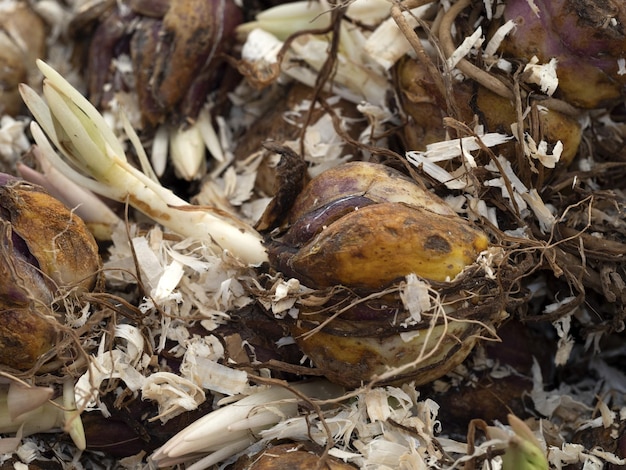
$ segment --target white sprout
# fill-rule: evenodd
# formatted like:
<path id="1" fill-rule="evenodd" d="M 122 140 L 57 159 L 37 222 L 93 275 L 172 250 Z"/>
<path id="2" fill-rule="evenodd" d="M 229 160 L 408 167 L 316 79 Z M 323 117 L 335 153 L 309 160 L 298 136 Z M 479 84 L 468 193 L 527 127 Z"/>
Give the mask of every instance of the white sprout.
<path id="1" fill-rule="evenodd" d="M 150 459 L 160 467 L 174 465 L 207 454 L 209 454 L 187 469 L 201 470 L 226 459 L 245 449 L 255 442 L 259 432 L 298 414 L 298 401 L 293 392 L 280 386 L 271 386 L 268 388 L 258 387 L 255 392 L 244 398 L 209 413 L 182 430 L 154 452 Z M 315 399 L 326 399 L 339 397 L 343 392 L 342 388 L 325 381 L 314 381 L 291 386 L 299 392 Z"/>
<path id="2" fill-rule="evenodd" d="M 128 203 L 162 225 L 184 236 L 211 242 L 248 264 L 258 265 L 268 260 L 261 237 L 253 228 L 231 215 L 212 207 L 200 207 L 191 205 L 157 182 L 142 149 L 136 149 L 144 171 L 140 171 L 127 162 L 122 145 L 96 108 L 51 67 L 42 61 L 38 61 L 37 65 L 45 77 L 43 90 L 45 101 L 27 85 L 20 85 L 20 94 L 39 124 L 33 123 L 31 128 L 35 141 L 56 168 L 75 182 L 105 197 Z M 124 127 L 133 145 L 138 141 L 136 135 L 130 126 Z M 66 159 L 59 157 L 50 144 L 48 138 Z"/>

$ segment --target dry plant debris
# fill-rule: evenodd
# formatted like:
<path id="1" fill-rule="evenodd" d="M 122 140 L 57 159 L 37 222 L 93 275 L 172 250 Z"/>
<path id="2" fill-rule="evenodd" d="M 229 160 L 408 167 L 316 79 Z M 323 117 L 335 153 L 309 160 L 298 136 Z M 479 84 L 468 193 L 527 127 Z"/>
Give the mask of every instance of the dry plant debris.
<path id="1" fill-rule="evenodd" d="M 9 322 L 21 318 L 23 331 L 53 325 L 54 345 L 25 364 L 5 358 L 0 371 L 0 462 L 14 468 L 247 468 L 478 469 L 626 469 L 626 371 L 623 366 L 626 307 L 626 175 L 624 87 L 626 83 L 626 10 L 622 2 L 579 0 L 355 0 L 350 2 L 234 0 L 111 1 L 0 0 L 0 170 L 33 182 L 67 205 L 52 212 L 63 220 L 81 217 L 98 241 L 101 258 L 90 271 L 65 281 L 26 240 L 55 244 L 68 230 L 51 235 L 40 229 L 18 232 L 19 199 L 2 196 L 1 345 L 13 339 Z M 384 169 L 389 181 L 356 167 Z M 25 271 L 43 279 L 30 288 Z M 16 318 L 17 306 L 31 315 Z"/>

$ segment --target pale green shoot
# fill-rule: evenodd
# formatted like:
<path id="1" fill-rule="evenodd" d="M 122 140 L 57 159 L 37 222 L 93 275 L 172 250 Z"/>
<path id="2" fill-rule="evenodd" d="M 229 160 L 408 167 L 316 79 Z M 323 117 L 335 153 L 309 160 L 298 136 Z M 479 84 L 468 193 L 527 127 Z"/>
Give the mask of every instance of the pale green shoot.
<path id="1" fill-rule="evenodd" d="M 549 466 L 543 449 L 540 443 L 526 423 L 516 416 L 511 414 L 508 417 L 509 424 L 515 433 L 509 440 L 509 444 L 503 456 L 503 470 L 548 470 Z"/>
<path id="2" fill-rule="evenodd" d="M 251 227 L 234 216 L 212 207 L 200 207 L 191 205 L 157 182 L 142 149 L 136 148 L 145 172 L 134 168 L 127 160 L 121 143 L 96 108 L 51 67 L 39 60 L 37 64 L 44 76 L 44 100 L 33 90 L 25 85 L 20 85 L 20 93 L 41 128 L 33 122 L 32 129 L 34 140 L 45 152 L 53 165 L 73 181 L 101 195 L 123 202 L 127 202 L 157 222 L 181 235 L 212 243 L 248 264 L 257 265 L 267 261 L 267 254 L 260 235 Z M 137 146 L 139 141 L 131 126 L 125 125 L 131 143 Z M 63 155 L 64 159 L 57 157 L 45 135 Z"/>
<path id="3" fill-rule="evenodd" d="M 496 439 L 500 441 L 497 449 L 504 449 L 504 453 L 502 456 L 502 470 L 548 470 L 549 467 L 545 452 L 540 442 L 525 422 L 513 414 L 508 414 L 509 425 L 513 431 L 513 435 L 499 427 L 489 426 L 485 429 L 489 439 Z"/>
<path id="4" fill-rule="evenodd" d="M 53 389 L 46 387 L 31 386 L 22 382 L 11 381 L 7 384 L 3 383 L 0 386 L 0 434 L 17 433 L 23 436 L 65 428 L 69 434 L 77 448 L 82 450 L 86 449 L 86 440 L 80 414 L 76 409 L 74 398 L 74 389 L 70 378 L 64 384 L 63 397 L 50 402 L 53 393 Z"/>
<path id="5" fill-rule="evenodd" d="M 63 388 L 63 394 L 62 398 L 64 411 L 63 412 L 63 422 L 65 430 L 70 436 L 76 447 L 80 450 L 86 450 L 86 438 L 82 421 L 80 416 L 80 412 L 77 408 L 75 398 L 75 393 L 72 379 L 69 378 L 64 381 Z"/>

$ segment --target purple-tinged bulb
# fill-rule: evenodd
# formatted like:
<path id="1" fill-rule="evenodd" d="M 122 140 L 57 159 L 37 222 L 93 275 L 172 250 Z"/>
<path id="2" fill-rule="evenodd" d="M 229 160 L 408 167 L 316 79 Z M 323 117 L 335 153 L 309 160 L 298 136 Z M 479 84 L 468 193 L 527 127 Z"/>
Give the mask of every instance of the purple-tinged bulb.
<path id="1" fill-rule="evenodd" d="M 600 2 L 593 0 L 534 0 L 538 12 L 534 12 L 528 0 L 511 0 L 506 3 L 504 19 L 516 21 L 516 30 L 505 39 L 503 47 L 508 56 L 528 60 L 536 55 L 542 63 L 557 58 L 557 75 L 560 82 L 556 95 L 575 106 L 589 109 L 610 106 L 621 100 L 626 94 L 626 76 L 623 62 L 626 57 L 626 3 L 616 0 L 608 0 Z"/>

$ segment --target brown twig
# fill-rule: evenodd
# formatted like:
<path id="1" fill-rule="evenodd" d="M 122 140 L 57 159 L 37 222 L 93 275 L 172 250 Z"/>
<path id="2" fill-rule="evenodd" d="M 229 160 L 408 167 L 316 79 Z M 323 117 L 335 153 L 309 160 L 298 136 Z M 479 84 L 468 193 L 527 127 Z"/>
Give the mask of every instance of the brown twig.
<path id="1" fill-rule="evenodd" d="M 391 15 L 398 27 L 405 37 L 413 49 L 419 62 L 426 67 L 427 71 L 441 96 L 446 96 L 446 89 L 442 75 L 430 57 L 425 51 L 420 39 L 408 23 L 404 15 L 405 11 L 421 6 L 430 2 L 430 0 L 411 0 L 405 1 L 400 4 L 394 4 L 391 9 Z"/>
<path id="2" fill-rule="evenodd" d="M 312 98 L 311 103 L 302 128 L 300 138 L 300 154 L 304 156 L 304 144 L 307 129 L 313 118 L 315 105 L 320 99 L 326 84 L 331 79 L 336 67 L 336 63 L 340 40 L 341 28 L 341 22 L 347 9 L 347 5 L 339 7 L 337 7 L 332 10 L 331 24 L 332 34 L 328 55 L 317 75 Z"/>

